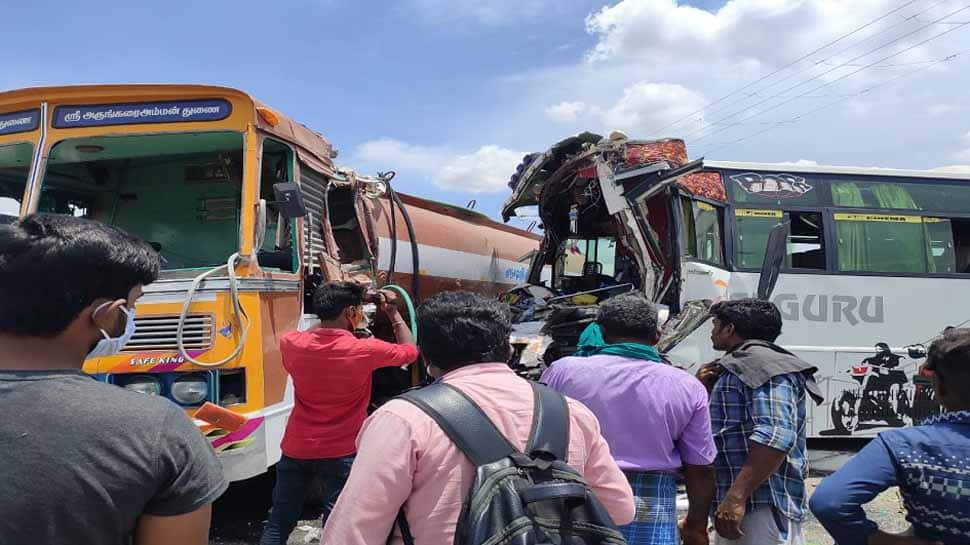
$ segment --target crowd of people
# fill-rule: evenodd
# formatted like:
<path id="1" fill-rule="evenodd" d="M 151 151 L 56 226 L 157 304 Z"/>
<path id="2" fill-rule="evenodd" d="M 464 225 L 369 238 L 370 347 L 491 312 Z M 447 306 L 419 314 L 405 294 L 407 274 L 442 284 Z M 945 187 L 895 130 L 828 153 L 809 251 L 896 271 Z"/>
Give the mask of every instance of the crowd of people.
<path id="1" fill-rule="evenodd" d="M 320 285 L 313 298 L 319 326 L 284 335 L 281 344 L 284 366 L 294 381 L 295 405 L 282 442 L 271 511 L 260 543 L 285 544 L 300 515 L 311 484 L 319 479 L 325 486 L 322 544 L 344 545 L 483 543 L 741 544 L 748 545 L 804 544 L 803 526 L 811 510 L 839 545 L 914 545 L 970 543 L 970 329 L 949 329 L 929 347 L 927 365 L 945 412 L 921 425 L 883 432 L 807 497 L 806 403 L 822 403 L 815 367 L 775 344 L 782 331 L 782 317 L 773 303 L 752 299 L 717 302 L 710 308 L 713 348 L 726 354 L 693 375 L 666 363 L 654 347 L 659 336 L 657 307 L 639 294 L 618 295 L 601 304 L 595 321 L 583 333 L 576 354 L 551 364 L 537 385 L 517 376 L 509 367 L 511 324 L 508 308 L 494 300 L 467 292 L 442 293 L 425 301 L 417 310 L 417 344 L 391 292 L 381 292 L 378 307 L 394 331 L 396 343 L 356 336 L 365 322 L 364 289 L 348 282 Z M 143 289 L 158 277 L 159 258 L 150 245 L 113 227 L 66 216 L 32 215 L 0 228 L 0 444 L 0 544 L 53 543 L 201 545 L 208 542 L 210 506 L 229 486 L 211 448 L 181 408 L 163 398 L 143 395 L 92 380 L 80 371 L 86 357 L 116 354 L 134 334 L 133 308 Z M 424 365 L 435 384 L 385 403 L 368 416 L 372 373 L 380 367 Z M 861 507 L 890 486 L 901 489 L 911 530 L 903 535 L 885 533 L 869 520 Z M 675 496 L 678 478 L 685 482 L 690 508 L 679 521 Z"/>

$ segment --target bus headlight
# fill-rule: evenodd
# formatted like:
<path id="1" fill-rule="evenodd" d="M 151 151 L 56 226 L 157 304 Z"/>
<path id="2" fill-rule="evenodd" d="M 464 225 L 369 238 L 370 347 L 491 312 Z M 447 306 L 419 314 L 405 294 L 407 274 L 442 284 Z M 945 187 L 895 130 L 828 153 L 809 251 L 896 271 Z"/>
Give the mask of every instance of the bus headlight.
<path id="1" fill-rule="evenodd" d="M 178 377 L 171 385 L 171 397 L 177 402 L 183 405 L 196 405 L 200 404 L 207 399 L 209 391 L 209 385 L 204 374 L 194 373 Z"/>
<path id="2" fill-rule="evenodd" d="M 149 375 L 137 375 L 129 378 L 124 382 L 123 387 L 126 389 L 140 393 L 151 395 L 161 395 L 161 385 L 157 378 Z"/>

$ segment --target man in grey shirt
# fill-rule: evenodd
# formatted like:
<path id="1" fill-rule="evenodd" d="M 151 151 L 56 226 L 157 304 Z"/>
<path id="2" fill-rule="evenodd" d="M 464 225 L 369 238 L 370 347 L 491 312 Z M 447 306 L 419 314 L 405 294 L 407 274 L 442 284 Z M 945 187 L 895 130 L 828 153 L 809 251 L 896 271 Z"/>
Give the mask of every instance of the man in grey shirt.
<path id="1" fill-rule="evenodd" d="M 95 545 L 205 545 L 208 541 L 211 503 L 226 490 L 227 482 L 212 449 L 182 410 L 168 399 L 136 393 L 93 380 L 80 371 L 85 358 L 118 353 L 134 332 L 134 306 L 144 286 L 156 280 L 159 267 L 158 256 L 149 245 L 119 230 L 91 221 L 60 215 L 31 215 L 11 225 L 0 225 L 0 545 L 80 543 Z"/>

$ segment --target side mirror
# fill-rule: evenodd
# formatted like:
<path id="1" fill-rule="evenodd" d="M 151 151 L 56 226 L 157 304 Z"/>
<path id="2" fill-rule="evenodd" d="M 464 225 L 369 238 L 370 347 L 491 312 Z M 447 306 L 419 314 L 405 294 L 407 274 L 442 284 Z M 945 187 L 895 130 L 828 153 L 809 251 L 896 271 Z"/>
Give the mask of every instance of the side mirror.
<path id="1" fill-rule="evenodd" d="M 790 222 L 785 221 L 778 224 L 771 230 L 767 241 L 764 259 L 761 269 L 757 294 L 757 298 L 763 300 L 769 300 L 777 282 L 787 251 L 787 241 L 789 236 Z"/>
<path id="2" fill-rule="evenodd" d="M 300 190 L 295 183 L 286 182 L 273 184 L 273 189 L 275 197 L 275 204 L 280 214 L 287 219 L 291 219 L 306 216 L 307 212 Z"/>

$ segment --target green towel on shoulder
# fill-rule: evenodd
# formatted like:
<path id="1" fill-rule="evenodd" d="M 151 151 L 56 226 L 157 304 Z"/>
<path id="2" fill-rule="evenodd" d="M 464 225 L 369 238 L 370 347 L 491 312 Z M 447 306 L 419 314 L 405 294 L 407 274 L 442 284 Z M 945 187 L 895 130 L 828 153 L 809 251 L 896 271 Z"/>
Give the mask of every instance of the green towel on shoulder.
<path id="1" fill-rule="evenodd" d="M 593 322 L 581 334 L 576 356 L 585 357 L 602 354 L 613 355 L 636 359 L 658 362 L 662 361 L 658 352 L 653 346 L 636 343 L 626 343 L 610 344 L 606 343 L 599 325 Z"/>

